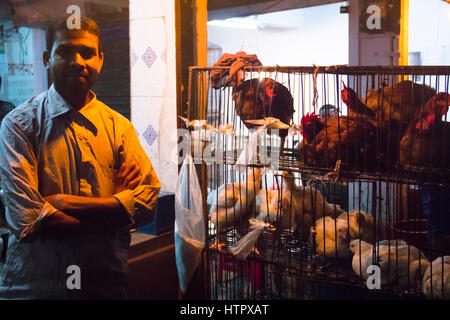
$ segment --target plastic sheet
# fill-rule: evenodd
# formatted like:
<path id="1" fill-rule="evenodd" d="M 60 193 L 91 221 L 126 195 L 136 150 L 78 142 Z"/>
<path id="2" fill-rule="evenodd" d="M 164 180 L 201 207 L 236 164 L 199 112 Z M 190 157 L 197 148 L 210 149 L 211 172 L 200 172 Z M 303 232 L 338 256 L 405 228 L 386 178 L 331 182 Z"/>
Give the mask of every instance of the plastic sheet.
<path id="1" fill-rule="evenodd" d="M 179 175 L 175 201 L 175 247 L 176 261 L 181 291 L 185 292 L 196 269 L 200 261 L 205 241 L 205 229 L 202 202 L 202 195 L 200 186 L 192 157 L 187 155 L 182 165 Z"/>
<path id="2" fill-rule="evenodd" d="M 256 163 L 256 159 L 254 159 L 255 155 L 257 152 L 257 147 L 259 139 L 264 131 L 265 127 L 261 127 L 257 129 L 257 130 L 250 134 L 248 143 L 244 147 L 236 163 L 236 170 L 239 172 L 246 172 L 248 164 Z"/>
<path id="3" fill-rule="evenodd" d="M 250 225 L 250 232 L 248 233 L 231 247 L 231 253 L 237 257 L 237 259 L 244 260 L 246 259 L 250 252 L 255 246 L 258 239 L 262 233 L 265 228 L 270 226 L 269 224 L 257 219 L 249 219 Z"/>

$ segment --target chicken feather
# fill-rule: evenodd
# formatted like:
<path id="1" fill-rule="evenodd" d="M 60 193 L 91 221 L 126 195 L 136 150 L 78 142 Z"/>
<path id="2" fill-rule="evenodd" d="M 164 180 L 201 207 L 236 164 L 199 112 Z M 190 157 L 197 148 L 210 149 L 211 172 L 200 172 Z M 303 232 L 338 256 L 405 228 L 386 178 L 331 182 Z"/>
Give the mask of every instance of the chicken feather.
<path id="1" fill-rule="evenodd" d="M 370 276 L 367 272 L 367 268 L 372 265 L 378 265 L 381 270 L 381 287 L 385 286 L 389 284 L 393 285 L 397 284 L 402 288 L 415 288 L 417 285 L 417 271 L 420 265 L 423 269 L 428 263 L 426 256 L 418 249 L 413 246 L 408 245 L 404 240 L 383 240 L 375 244 L 376 256 L 374 261 L 374 247 L 370 244 L 359 239 L 350 241 L 350 250 L 353 252 L 352 267 L 355 273 L 365 279 Z"/>
<path id="2" fill-rule="evenodd" d="M 254 208 L 254 202 L 256 194 L 260 188 L 261 178 L 261 169 L 257 168 L 249 168 L 249 169 L 246 181 L 223 185 L 217 190 L 215 199 L 210 199 L 213 197 L 208 197 L 211 202 L 211 207 L 209 212 L 210 222 L 214 225 L 217 230 L 217 234 L 233 228 L 238 228 L 242 222 L 247 224 L 247 218 Z"/>

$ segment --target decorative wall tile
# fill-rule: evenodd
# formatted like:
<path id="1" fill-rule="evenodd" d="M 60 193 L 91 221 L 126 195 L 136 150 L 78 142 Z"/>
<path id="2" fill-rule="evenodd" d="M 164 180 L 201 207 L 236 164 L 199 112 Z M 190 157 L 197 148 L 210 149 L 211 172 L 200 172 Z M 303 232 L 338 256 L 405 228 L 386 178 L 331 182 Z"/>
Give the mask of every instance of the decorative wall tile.
<path id="1" fill-rule="evenodd" d="M 132 69 L 139 58 L 135 52 L 134 53 L 133 49 L 130 49 L 130 63 Z"/>
<path id="2" fill-rule="evenodd" d="M 143 133 L 143 137 L 150 146 L 151 146 L 158 137 L 158 134 L 151 124 L 147 126 L 147 128 Z"/>
<path id="3" fill-rule="evenodd" d="M 130 46 L 139 58 L 135 63 L 131 71 L 131 95 L 145 97 L 163 97 L 166 93 L 168 67 L 162 58 L 159 58 L 164 52 L 167 47 L 166 30 L 165 20 L 162 18 L 150 18 L 152 19 L 130 21 Z"/>
<path id="4" fill-rule="evenodd" d="M 156 61 L 157 57 L 157 56 L 151 47 L 148 47 L 144 54 L 143 53 L 142 59 L 148 68 L 150 69 L 154 62 Z"/>

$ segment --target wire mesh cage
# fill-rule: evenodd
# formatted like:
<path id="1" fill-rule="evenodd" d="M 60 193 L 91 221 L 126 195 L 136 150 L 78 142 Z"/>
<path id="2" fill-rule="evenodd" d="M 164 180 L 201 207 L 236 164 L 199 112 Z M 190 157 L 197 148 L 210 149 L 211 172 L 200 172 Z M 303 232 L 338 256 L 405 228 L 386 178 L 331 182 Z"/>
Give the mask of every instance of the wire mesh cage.
<path id="1" fill-rule="evenodd" d="M 449 91 L 450 67 L 245 67 L 236 72 L 227 67 L 190 68 L 189 104 L 183 115 L 190 126 L 191 151 L 200 169 L 207 225 L 208 287 L 211 299 L 294 299 L 429 298 L 450 299 L 450 128 L 447 116 L 450 99 Z"/>

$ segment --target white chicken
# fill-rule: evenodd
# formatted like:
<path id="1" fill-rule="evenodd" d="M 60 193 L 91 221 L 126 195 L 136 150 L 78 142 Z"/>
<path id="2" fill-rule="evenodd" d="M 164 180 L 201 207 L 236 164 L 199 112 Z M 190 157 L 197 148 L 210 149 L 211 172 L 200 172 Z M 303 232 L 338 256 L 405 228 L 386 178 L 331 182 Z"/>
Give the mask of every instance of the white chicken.
<path id="1" fill-rule="evenodd" d="M 434 260 L 431 265 L 429 265 L 425 272 L 422 282 L 422 291 L 428 298 L 441 299 L 450 299 L 450 256 L 443 256 L 445 257 L 440 257 Z"/>
<path id="2" fill-rule="evenodd" d="M 381 270 L 381 287 L 390 284 L 397 284 L 402 288 L 413 288 L 417 287 L 418 271 L 426 267 L 428 261 L 423 253 L 419 249 L 408 245 L 404 240 L 386 240 L 380 241 L 375 245 L 376 253 L 374 260 L 373 253 L 374 247 L 370 244 L 359 239 L 350 241 L 350 249 L 353 253 L 352 268 L 357 275 L 366 279 L 371 275 L 367 273 L 367 268 L 372 265 L 378 265 Z"/>
<path id="3" fill-rule="evenodd" d="M 309 232 L 315 220 L 324 216 L 336 216 L 345 212 L 338 206 L 327 202 L 320 191 L 314 187 L 306 186 L 296 186 L 292 173 L 283 172 L 283 186 L 282 190 L 262 190 L 258 193 L 256 203 L 259 214 L 258 219 L 271 223 L 277 221 L 278 228 L 282 230 L 289 229 L 293 231 L 297 229 L 302 229 L 305 233 Z"/>
<path id="4" fill-rule="evenodd" d="M 336 219 L 336 222 L 331 216 L 326 216 L 316 221 L 314 230 L 312 230 L 312 234 L 314 234 L 316 252 L 327 257 L 334 258 L 348 258 L 350 254 L 349 245 L 349 240 L 348 223 L 343 219 Z"/>
<path id="5" fill-rule="evenodd" d="M 263 221 L 271 223 L 278 220 L 282 215 L 289 214 L 289 212 L 285 212 L 287 208 L 285 208 L 282 204 L 289 200 L 289 196 L 287 190 L 270 190 L 262 189 L 257 192 L 255 203 L 256 205 L 257 219 Z"/>
<path id="6" fill-rule="evenodd" d="M 356 210 L 349 213 L 344 213 L 339 216 L 338 215 L 338 219 L 343 219 L 347 223 L 348 219 L 349 231 L 349 235 L 351 240 L 358 239 L 368 242 L 373 242 L 373 227 L 374 225 L 373 216 L 367 214 L 358 210 Z"/>
<path id="7" fill-rule="evenodd" d="M 256 202 L 257 210 L 259 213 L 258 219 L 271 223 L 277 221 L 278 228 L 282 230 L 287 229 L 293 230 L 300 229 L 308 233 L 313 224 L 315 219 L 325 216 L 336 216 L 345 212 L 337 205 L 328 203 L 318 189 L 308 186 L 297 186 L 295 183 L 291 173 L 283 173 L 283 190 L 260 190 L 257 196 Z"/>
<path id="8" fill-rule="evenodd" d="M 219 234 L 234 227 L 239 227 L 240 222 L 247 223 L 249 214 L 254 210 L 255 197 L 260 187 L 261 181 L 261 169 L 257 168 L 249 168 L 246 180 L 241 182 L 229 183 L 221 186 L 214 194 L 214 196 L 208 196 L 208 201 L 212 204 L 209 212 L 210 222 L 215 226 L 217 233 L 216 243 L 212 246 L 220 249 L 225 245 L 220 243 L 219 238 Z"/>
<path id="9" fill-rule="evenodd" d="M 350 256 L 350 251 L 349 242 L 354 239 L 358 239 L 362 236 L 364 241 L 373 241 L 373 217 L 363 212 L 357 210 L 350 213 L 342 213 L 335 221 L 332 217 L 328 216 L 318 219 L 312 232 L 315 236 L 315 247 L 318 254 L 333 258 L 346 258 Z"/>

